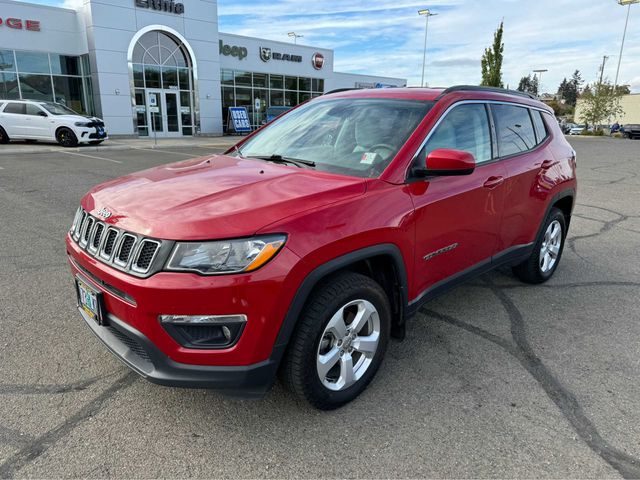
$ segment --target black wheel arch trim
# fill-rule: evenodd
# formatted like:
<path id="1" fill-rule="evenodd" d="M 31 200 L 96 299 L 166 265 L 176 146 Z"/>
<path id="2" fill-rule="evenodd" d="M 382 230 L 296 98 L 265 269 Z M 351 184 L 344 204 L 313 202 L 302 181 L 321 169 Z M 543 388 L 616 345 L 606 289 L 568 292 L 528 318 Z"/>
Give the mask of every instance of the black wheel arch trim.
<path id="1" fill-rule="evenodd" d="M 552 197 L 548 204 L 534 240 L 534 243 L 539 239 L 545 224 L 546 219 L 548 218 L 551 210 L 557 203 L 559 201 L 565 198 L 570 197 L 572 198 L 572 212 L 575 207 L 576 192 L 575 189 L 571 188 L 563 190 Z M 566 227 L 565 236 L 567 235 L 569 227 L 571 214 L 566 219 Z"/>
<path id="2" fill-rule="evenodd" d="M 388 256 L 392 259 L 396 272 L 397 289 L 400 296 L 400 305 L 401 311 L 399 317 L 394 322 L 400 332 L 395 335 L 402 337 L 404 330 L 408 301 L 408 282 L 405 264 L 400 248 L 393 244 L 382 244 L 364 248 L 345 254 L 317 267 L 306 276 L 296 293 L 282 324 L 271 354 L 270 360 L 279 364 L 283 357 L 300 315 L 311 293 L 321 280 L 332 274 L 360 261 L 382 256 Z"/>

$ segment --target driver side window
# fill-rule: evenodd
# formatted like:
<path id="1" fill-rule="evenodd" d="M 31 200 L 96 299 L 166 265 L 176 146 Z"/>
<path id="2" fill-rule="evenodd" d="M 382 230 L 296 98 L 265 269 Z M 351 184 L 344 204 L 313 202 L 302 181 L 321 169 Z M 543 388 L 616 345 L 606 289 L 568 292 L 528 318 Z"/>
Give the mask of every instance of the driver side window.
<path id="1" fill-rule="evenodd" d="M 490 161 L 492 157 L 492 144 L 487 107 L 483 104 L 463 104 L 452 109 L 435 129 L 418 157 L 423 166 L 425 159 L 432 151 L 443 148 L 465 151 L 473 155 L 478 165 Z"/>

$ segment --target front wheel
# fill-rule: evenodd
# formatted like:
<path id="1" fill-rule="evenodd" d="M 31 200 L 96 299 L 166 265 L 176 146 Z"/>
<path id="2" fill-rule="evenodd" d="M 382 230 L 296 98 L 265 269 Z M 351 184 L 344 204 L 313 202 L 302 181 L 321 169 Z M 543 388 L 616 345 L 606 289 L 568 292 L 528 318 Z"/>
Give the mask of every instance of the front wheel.
<path id="1" fill-rule="evenodd" d="M 380 285 L 368 277 L 350 272 L 346 272 L 329 278 L 314 291 L 302 314 L 289 346 L 282 370 L 283 379 L 288 388 L 300 398 L 321 410 L 332 410 L 350 402 L 365 390 L 375 375 L 383 359 L 388 343 L 391 320 L 389 301 L 385 292 Z"/>
<path id="2" fill-rule="evenodd" d="M 76 136 L 73 131 L 67 128 L 62 128 L 57 131 L 56 135 L 56 139 L 59 144 L 65 148 L 74 147 L 78 145 L 78 141 Z"/>
<path id="3" fill-rule="evenodd" d="M 534 246 L 534 250 L 528 259 L 519 265 L 513 267 L 514 274 L 521 280 L 527 283 L 536 284 L 544 283 L 552 277 L 559 264 L 563 250 L 567 231 L 566 220 L 563 212 L 556 208 L 552 208 L 547 218 L 543 227 L 542 234 Z"/>

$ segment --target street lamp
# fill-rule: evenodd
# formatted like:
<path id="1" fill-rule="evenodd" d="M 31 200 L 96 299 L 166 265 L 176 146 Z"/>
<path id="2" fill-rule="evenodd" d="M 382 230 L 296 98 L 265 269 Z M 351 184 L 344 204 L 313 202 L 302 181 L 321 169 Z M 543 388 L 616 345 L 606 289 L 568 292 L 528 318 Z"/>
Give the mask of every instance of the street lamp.
<path id="1" fill-rule="evenodd" d="M 617 0 L 619 5 L 624 6 L 628 6 L 627 14 L 626 19 L 620 52 L 617 69 L 614 85 L 614 92 L 616 92 L 618 83 L 621 64 L 626 35 L 630 14 L 631 9 L 631 5 L 636 3 L 640 3 L 640 0 Z"/>
<path id="2" fill-rule="evenodd" d="M 538 70 L 533 70 L 534 74 L 538 73 L 538 95 L 542 95 L 542 74 L 548 72 L 548 69 L 536 69 Z M 535 74 L 534 77 L 535 79 Z"/>
<path id="3" fill-rule="evenodd" d="M 294 44 L 297 44 L 297 40 L 298 38 L 302 38 L 305 36 L 303 35 L 299 35 L 294 32 L 290 32 L 289 31 L 288 36 L 293 38 L 294 40 Z"/>
<path id="4" fill-rule="evenodd" d="M 426 60 L 427 40 L 428 32 L 429 18 L 438 14 L 434 13 L 427 9 L 423 9 L 418 11 L 419 16 L 425 16 L 426 20 L 425 33 L 424 45 L 423 56 L 423 60 L 422 75 L 421 86 L 424 87 L 425 85 L 425 74 Z"/>

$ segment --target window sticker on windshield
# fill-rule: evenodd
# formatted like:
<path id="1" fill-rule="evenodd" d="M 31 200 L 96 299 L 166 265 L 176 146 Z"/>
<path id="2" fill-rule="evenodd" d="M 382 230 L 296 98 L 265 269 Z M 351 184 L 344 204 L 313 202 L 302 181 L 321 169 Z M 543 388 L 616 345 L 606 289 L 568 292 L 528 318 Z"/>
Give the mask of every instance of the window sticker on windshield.
<path id="1" fill-rule="evenodd" d="M 374 161 L 378 153 L 374 152 L 366 152 L 362 155 L 360 163 L 369 165 L 373 164 Z"/>

